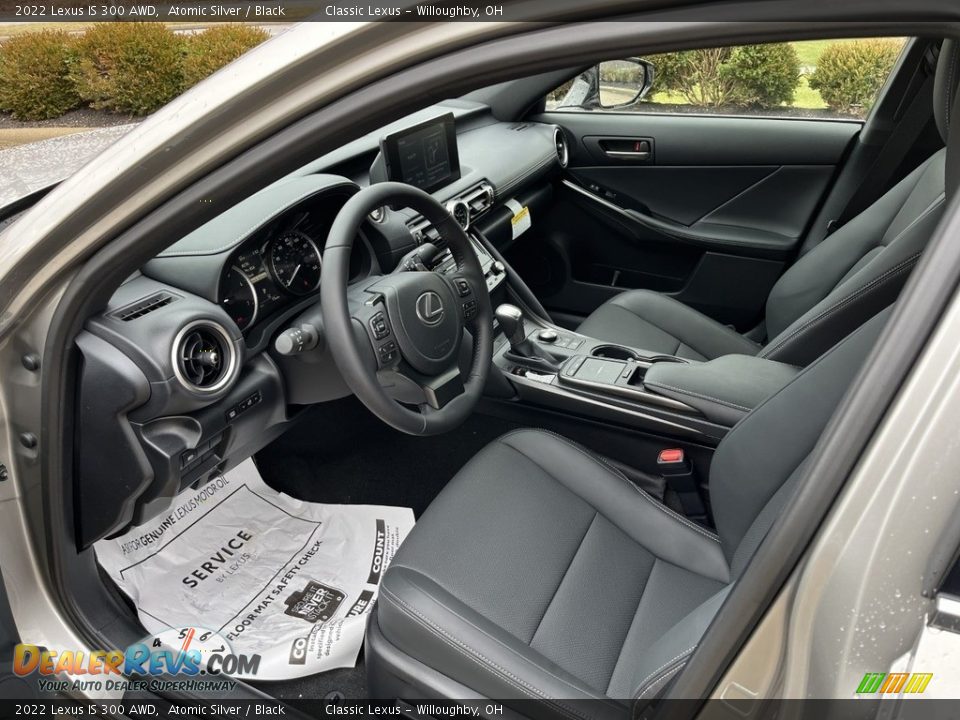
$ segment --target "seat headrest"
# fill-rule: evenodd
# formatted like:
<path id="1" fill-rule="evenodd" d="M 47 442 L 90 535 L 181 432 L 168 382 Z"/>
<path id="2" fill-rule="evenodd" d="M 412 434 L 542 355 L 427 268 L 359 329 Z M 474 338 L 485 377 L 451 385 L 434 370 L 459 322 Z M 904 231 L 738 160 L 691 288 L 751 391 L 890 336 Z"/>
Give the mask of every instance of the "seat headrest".
<path id="1" fill-rule="evenodd" d="M 958 85 L 960 85 L 960 42 L 953 40 L 944 40 L 941 46 L 934 83 L 934 115 L 938 129 L 945 143 L 947 143 L 950 135 L 950 126 L 953 119 Z"/>

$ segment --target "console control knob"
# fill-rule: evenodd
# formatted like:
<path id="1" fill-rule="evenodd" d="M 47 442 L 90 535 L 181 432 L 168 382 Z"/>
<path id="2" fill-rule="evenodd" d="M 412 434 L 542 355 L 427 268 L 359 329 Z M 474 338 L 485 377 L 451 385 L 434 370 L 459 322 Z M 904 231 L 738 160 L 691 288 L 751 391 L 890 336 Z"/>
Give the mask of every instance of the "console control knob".
<path id="1" fill-rule="evenodd" d="M 499 261 L 494 261 L 492 265 L 493 270 L 497 274 L 501 274 L 505 272 L 505 264 Z"/>
<path id="2" fill-rule="evenodd" d="M 279 354 L 289 356 L 314 349 L 318 345 L 320 338 L 319 333 L 314 326 L 306 324 L 295 327 L 291 327 L 280 334 L 275 340 L 274 347 Z"/>
<path id="3" fill-rule="evenodd" d="M 541 342 L 548 343 L 548 344 L 556 342 L 558 338 L 558 334 L 556 331 L 549 329 L 543 329 L 538 332 L 537 339 Z"/>

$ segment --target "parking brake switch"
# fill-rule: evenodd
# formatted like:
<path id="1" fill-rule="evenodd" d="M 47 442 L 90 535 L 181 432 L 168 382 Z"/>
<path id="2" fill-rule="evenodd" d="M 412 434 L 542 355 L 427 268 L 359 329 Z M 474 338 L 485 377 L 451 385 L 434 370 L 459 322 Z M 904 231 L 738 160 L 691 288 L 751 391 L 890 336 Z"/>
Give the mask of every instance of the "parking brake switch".
<path id="1" fill-rule="evenodd" d="M 685 457 L 684 449 L 679 448 L 662 449 L 658 454 L 657 466 L 668 487 L 677 494 L 684 512 L 688 517 L 697 518 L 706 518 L 706 511 L 699 493 L 692 465 Z"/>

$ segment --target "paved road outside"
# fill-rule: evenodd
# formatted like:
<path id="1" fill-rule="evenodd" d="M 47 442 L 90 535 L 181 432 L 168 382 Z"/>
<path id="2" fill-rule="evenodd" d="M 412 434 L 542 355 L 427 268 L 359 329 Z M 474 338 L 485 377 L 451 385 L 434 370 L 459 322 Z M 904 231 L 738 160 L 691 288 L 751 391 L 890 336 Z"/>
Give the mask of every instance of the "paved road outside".
<path id="1" fill-rule="evenodd" d="M 23 128 L 12 128 L 0 129 L 0 151 L 16 146 L 62 136 L 83 132 L 88 132 L 94 128 L 76 127 L 27 127 Z"/>
<path id="2" fill-rule="evenodd" d="M 78 128 L 68 128 L 71 134 L 15 147 L 8 149 L 0 149 L 0 207 L 18 198 L 57 182 L 77 171 L 93 157 L 133 128 L 135 124 L 96 129 L 85 132 L 76 132 Z"/>

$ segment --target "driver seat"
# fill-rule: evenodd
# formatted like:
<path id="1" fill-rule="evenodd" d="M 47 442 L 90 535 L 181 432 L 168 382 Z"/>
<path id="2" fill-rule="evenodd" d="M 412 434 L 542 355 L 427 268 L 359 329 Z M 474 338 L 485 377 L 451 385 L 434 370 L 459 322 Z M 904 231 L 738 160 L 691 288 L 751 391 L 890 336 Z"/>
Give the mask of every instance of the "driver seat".
<path id="1" fill-rule="evenodd" d="M 582 447 L 551 433 L 534 430 L 513 431 L 488 445 L 458 473 L 422 516 L 383 576 L 379 601 L 368 626 L 367 663 L 371 693 L 382 698 L 442 697 L 540 700 L 554 713 L 577 718 L 589 713 L 626 717 L 634 700 L 655 697 L 685 665 L 725 598 L 789 498 L 809 454 L 890 316 L 886 309 L 800 373 L 791 383 L 743 419 L 718 446 L 710 472 L 710 495 L 717 535 L 654 501 L 617 470 Z M 602 701 L 588 704 L 567 702 L 584 698 Z"/>

